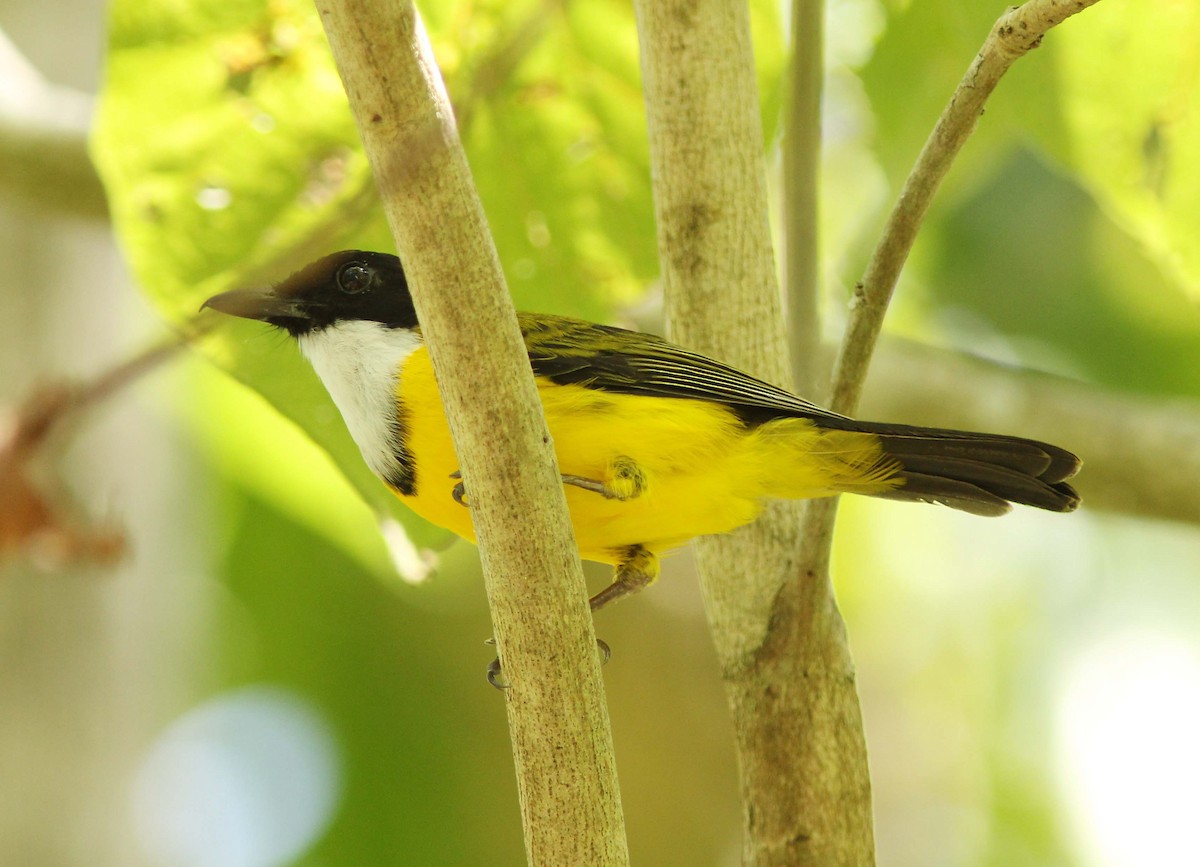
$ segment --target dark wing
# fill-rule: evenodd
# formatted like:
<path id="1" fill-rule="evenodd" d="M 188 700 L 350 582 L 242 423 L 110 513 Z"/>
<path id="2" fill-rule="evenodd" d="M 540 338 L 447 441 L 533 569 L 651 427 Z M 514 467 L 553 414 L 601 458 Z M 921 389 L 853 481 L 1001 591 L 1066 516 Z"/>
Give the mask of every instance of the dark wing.
<path id="1" fill-rule="evenodd" d="M 560 384 L 574 384 L 602 391 L 665 397 L 698 399 L 726 404 L 747 422 L 761 422 L 773 417 L 809 417 L 829 421 L 846 419 L 786 391 L 697 353 L 691 352 L 653 335 L 556 316 L 520 314 L 519 319 L 534 373 Z"/>
<path id="2" fill-rule="evenodd" d="M 1080 502 L 1075 490 L 1064 481 L 1080 468 L 1078 457 L 1066 450 L 1043 442 L 1001 435 L 858 421 L 837 414 L 702 355 L 681 348 L 655 336 L 564 318 L 523 314 L 519 316 L 534 374 L 558 383 L 575 384 L 601 391 L 706 400 L 726 405 L 750 426 L 781 417 L 812 418 L 820 427 L 877 434 L 884 452 L 898 461 L 905 486 L 876 495 L 941 503 L 980 514 L 999 514 L 1008 510 L 1007 500 L 1058 511 L 1072 511 Z"/>

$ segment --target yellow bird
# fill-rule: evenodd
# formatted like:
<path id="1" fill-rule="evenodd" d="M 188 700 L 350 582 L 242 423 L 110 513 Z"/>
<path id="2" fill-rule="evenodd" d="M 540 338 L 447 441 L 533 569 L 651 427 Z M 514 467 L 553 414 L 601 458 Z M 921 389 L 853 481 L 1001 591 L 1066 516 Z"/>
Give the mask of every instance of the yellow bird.
<path id="1" fill-rule="evenodd" d="M 615 565 L 615 581 L 591 599 L 593 611 L 647 585 L 658 576 L 658 556 L 698 536 L 725 533 L 753 521 L 768 498 L 801 499 L 845 493 L 941 504 L 979 515 L 1001 515 L 1018 503 L 1058 512 L 1074 511 L 1080 498 L 1066 480 L 1078 472 L 1079 458 L 1058 446 L 1018 437 L 859 421 L 836 414 L 712 359 L 651 335 L 553 315 L 522 313 L 519 320 L 560 468 L 581 557 Z M 232 315 L 264 321 L 295 337 L 340 411 L 367 464 L 411 509 L 431 522 L 473 541 L 474 530 L 445 413 L 401 264 L 395 255 L 345 250 L 315 261 L 272 289 L 231 291 L 211 298 L 204 305 Z"/>

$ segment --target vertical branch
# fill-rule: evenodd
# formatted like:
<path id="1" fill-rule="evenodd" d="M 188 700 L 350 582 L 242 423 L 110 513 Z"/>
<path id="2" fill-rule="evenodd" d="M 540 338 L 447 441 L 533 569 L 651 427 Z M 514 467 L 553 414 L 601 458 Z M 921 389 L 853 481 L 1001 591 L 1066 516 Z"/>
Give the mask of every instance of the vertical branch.
<path id="1" fill-rule="evenodd" d="M 734 720 L 744 811 L 744 863 L 758 867 L 804 863 L 865 865 L 873 862 L 869 783 L 860 715 L 843 625 L 825 575 L 800 573 L 795 541 L 800 511 L 795 503 L 773 504 L 758 523 L 728 536 L 700 540 L 698 550 L 706 607 Z M 732 363 L 772 382 L 787 384 L 789 374 L 768 220 L 764 153 L 746 5 L 711 0 L 636 0 L 650 144 L 659 245 L 671 333 L 681 342 Z M 803 603 L 783 622 L 773 614 L 785 587 Z"/>
<path id="2" fill-rule="evenodd" d="M 787 301 L 787 327 L 794 385 L 798 393 L 818 402 L 822 396 L 817 393 L 817 363 L 820 342 L 819 245 L 819 179 L 821 148 L 821 108 L 824 54 L 823 50 L 824 0 L 792 0 L 791 57 L 785 107 L 782 153 L 784 193 L 785 293 Z"/>
<path id="3" fill-rule="evenodd" d="M 635 4 L 640 40 L 660 259 L 668 309 L 668 330 L 676 341 L 732 363 L 771 382 L 788 383 L 789 375 L 768 217 L 763 147 L 747 14 L 744 4 L 705 0 L 638 0 Z M 723 570 L 704 570 L 712 617 L 724 617 L 740 610 L 736 623 L 725 624 L 746 643 L 742 653 L 759 646 L 765 629 L 763 615 L 774 590 L 765 588 L 753 603 L 741 581 L 733 580 L 728 588 L 715 574 Z M 704 552 L 714 551 L 729 540 L 705 540 Z M 726 640 L 731 630 L 720 627 L 718 641 Z"/>
<path id="4" fill-rule="evenodd" d="M 510 688 L 504 692 L 513 744 L 528 859 L 532 865 L 625 865 L 628 861 L 611 738 L 587 596 L 554 455 L 517 322 L 436 65 L 412 3 L 387 0 L 317 0 L 406 271 L 449 419 L 471 503 L 499 651 Z M 444 484 L 449 498 L 453 480 L 429 479 L 427 484 Z"/>

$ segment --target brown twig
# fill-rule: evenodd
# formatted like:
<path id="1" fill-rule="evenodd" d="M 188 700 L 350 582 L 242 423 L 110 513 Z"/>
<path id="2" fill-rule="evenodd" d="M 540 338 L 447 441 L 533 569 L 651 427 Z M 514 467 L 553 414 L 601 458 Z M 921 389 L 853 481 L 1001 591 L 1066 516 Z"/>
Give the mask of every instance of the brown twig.
<path id="1" fill-rule="evenodd" d="M 69 427 L 78 423 L 83 414 L 110 399 L 138 379 L 163 364 L 208 328 L 196 319 L 175 337 L 159 342 L 84 383 L 53 382 L 35 389 L 12 414 L 0 438 L 0 557 L 25 552 L 47 570 L 82 561 L 109 563 L 116 561 L 125 549 L 124 536 L 118 529 L 92 527 L 69 500 L 65 485 L 37 481 L 31 464 L 45 456 L 51 445 L 65 437 Z"/>
<path id="2" fill-rule="evenodd" d="M 835 362 L 830 409 L 849 415 L 857 409 L 869 364 L 894 290 L 933 197 L 957 155 L 975 128 L 987 99 L 1014 62 L 1040 44 L 1047 31 L 1098 0 L 1031 0 L 999 17 L 935 125 L 903 187 L 870 260 L 862 282 L 855 287 L 848 324 Z M 828 561 L 837 502 L 834 498 L 811 503 L 805 520 L 806 562 L 813 568 Z"/>
<path id="3" fill-rule="evenodd" d="M 965 142 L 974 130 L 987 99 L 1014 62 L 1039 45 L 1046 32 L 1069 17 L 1093 4 L 1098 0 L 1033 0 L 1009 10 L 998 20 L 943 111 L 907 179 L 870 260 L 863 281 L 855 288 L 848 325 L 834 369 L 831 410 L 851 415 L 857 407 L 867 369 L 889 303 L 900 274 L 933 197 Z"/>

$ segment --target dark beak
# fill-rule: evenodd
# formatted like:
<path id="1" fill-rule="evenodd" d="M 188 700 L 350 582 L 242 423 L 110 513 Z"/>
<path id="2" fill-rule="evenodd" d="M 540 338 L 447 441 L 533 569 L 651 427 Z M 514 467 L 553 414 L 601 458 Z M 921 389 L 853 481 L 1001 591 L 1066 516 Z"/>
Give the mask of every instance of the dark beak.
<path id="1" fill-rule="evenodd" d="M 210 298 L 202 304 L 201 309 L 211 308 L 223 313 L 243 318 L 271 322 L 282 319 L 291 320 L 308 320 L 309 316 L 302 302 L 297 299 L 281 297 L 271 288 L 264 289 L 235 289 Z"/>

